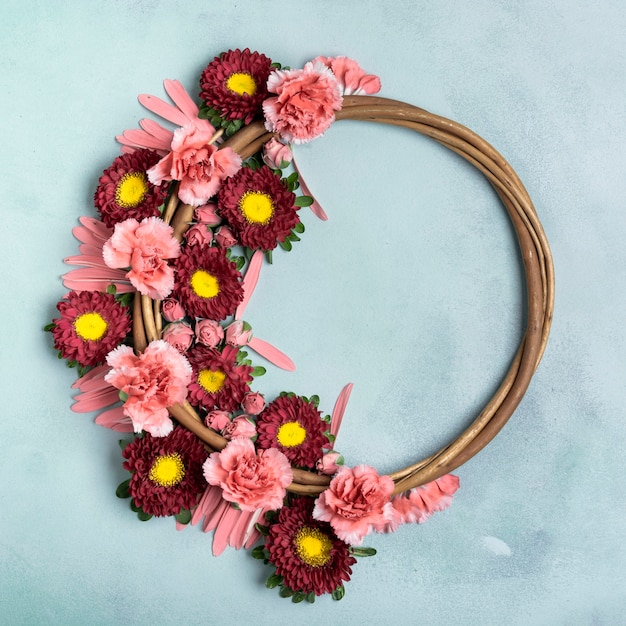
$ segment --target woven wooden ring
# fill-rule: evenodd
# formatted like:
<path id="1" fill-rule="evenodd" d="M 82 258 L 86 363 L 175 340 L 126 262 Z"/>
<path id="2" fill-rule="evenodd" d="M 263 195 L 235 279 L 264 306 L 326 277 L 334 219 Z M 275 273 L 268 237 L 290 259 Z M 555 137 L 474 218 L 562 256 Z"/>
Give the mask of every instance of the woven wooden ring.
<path id="1" fill-rule="evenodd" d="M 552 320 L 554 300 L 554 270 L 548 242 L 529 195 L 511 166 L 490 144 L 464 126 L 411 105 L 385 98 L 370 96 L 346 96 L 336 118 L 367 121 L 404 127 L 429 137 L 461 156 L 482 173 L 498 194 L 513 224 L 522 255 L 527 295 L 527 312 L 526 329 L 514 359 L 495 394 L 469 427 L 451 442 L 430 456 L 389 474 L 395 484 L 394 493 L 399 493 L 429 482 L 447 474 L 473 457 L 494 438 L 514 412 L 526 391 L 544 352 Z M 162 326 L 160 303 L 137 293 L 134 300 L 133 321 L 133 335 L 135 350 L 142 351 L 150 341 L 160 338 Z M 213 450 L 222 450 L 228 441 L 205 425 L 188 402 L 168 408 L 171 415 Z M 262 122 L 255 122 L 236 133 L 220 147 L 229 146 L 245 160 L 259 151 L 274 135 L 266 131 Z M 296 494 L 316 495 L 327 488 L 331 477 L 293 468 L 293 482 L 287 489 Z M 174 192 L 162 218 L 172 225 L 176 236 L 181 239 L 193 216 L 193 207 L 179 202 Z"/>

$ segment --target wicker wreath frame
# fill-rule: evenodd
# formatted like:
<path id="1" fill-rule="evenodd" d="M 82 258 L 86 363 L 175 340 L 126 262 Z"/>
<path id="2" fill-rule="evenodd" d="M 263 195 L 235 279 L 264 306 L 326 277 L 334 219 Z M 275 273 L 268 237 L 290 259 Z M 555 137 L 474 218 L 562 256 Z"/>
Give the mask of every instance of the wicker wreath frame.
<path id="1" fill-rule="evenodd" d="M 399 101 L 373 96 L 344 96 L 342 109 L 336 114 L 336 120 L 360 120 L 403 127 L 431 138 L 462 157 L 482 173 L 498 194 L 513 224 L 523 261 L 527 301 L 526 329 L 512 363 L 496 392 L 469 427 L 455 439 L 430 456 L 389 474 L 395 484 L 394 494 L 403 492 L 436 479 L 456 469 L 475 455 L 495 437 L 514 412 L 525 393 L 544 353 L 552 321 L 554 302 L 554 270 L 549 244 L 530 197 L 513 168 L 489 143 L 461 124 Z M 136 292 L 133 307 L 133 337 L 135 349 L 142 352 L 150 341 L 160 338 L 162 329 L 160 302 Z M 187 402 L 168 408 L 171 415 L 183 426 L 195 434 L 209 449 L 221 450 L 228 444 L 227 440 L 205 425 L 192 406 Z M 266 130 L 262 122 L 256 122 L 245 127 L 223 143 L 221 147 L 229 146 L 245 160 L 260 150 L 275 135 Z M 328 487 L 331 477 L 293 467 L 293 481 L 287 490 L 300 495 L 317 495 Z M 174 190 L 162 218 L 173 226 L 175 235 L 180 241 L 192 218 L 194 208 L 179 201 Z"/>

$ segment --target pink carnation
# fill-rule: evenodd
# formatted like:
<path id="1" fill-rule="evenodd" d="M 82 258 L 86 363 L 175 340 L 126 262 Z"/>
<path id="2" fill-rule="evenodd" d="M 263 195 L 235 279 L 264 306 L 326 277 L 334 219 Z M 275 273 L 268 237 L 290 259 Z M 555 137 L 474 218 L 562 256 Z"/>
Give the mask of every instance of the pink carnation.
<path id="1" fill-rule="evenodd" d="M 204 126 L 200 127 L 193 122 L 179 128 L 174 132 L 170 152 L 147 172 L 150 182 L 155 185 L 174 180 L 180 181 L 178 196 L 183 202 L 192 206 L 200 206 L 206 204 L 209 199 L 216 194 L 222 181 L 227 177 L 236 173 L 241 167 L 241 157 L 229 147 L 220 150 L 208 141 L 212 140 L 213 132 Z"/>
<path id="2" fill-rule="evenodd" d="M 278 95 L 266 99 L 262 105 L 266 119 L 266 127 L 269 131 L 278 133 L 286 141 L 298 144 L 307 142 L 323 134 L 330 126 L 335 119 L 335 112 L 341 109 L 342 99 L 337 81 L 331 70 L 322 63 L 308 62 L 303 69 L 287 70 L 276 70 L 268 77 L 267 90 Z"/>
<path id="3" fill-rule="evenodd" d="M 238 504 L 242 511 L 254 511 L 260 508 L 273 509 L 281 508 L 286 494 L 286 488 L 292 481 L 292 471 L 288 460 L 280 451 L 274 448 L 256 451 L 253 442 L 247 438 L 235 438 L 220 452 L 213 452 L 204 463 L 204 476 L 209 484 L 221 487 L 223 491 L 222 496 L 225 500 Z"/>
<path id="4" fill-rule="evenodd" d="M 360 465 L 353 468 L 341 467 L 331 482 L 328 489 L 320 494 L 316 501 L 312 517 L 321 521 L 329 522 L 338 537 L 350 545 L 360 545 L 368 533 L 383 526 L 392 518 L 393 510 L 390 498 L 395 485 L 388 476 L 379 476 L 374 468 L 364 465 Z"/>
<path id="5" fill-rule="evenodd" d="M 131 268 L 125 275 L 139 292 L 152 298 L 161 300 L 170 294 L 174 286 L 174 272 L 165 259 L 177 258 L 180 254 L 180 244 L 173 236 L 173 229 L 161 219 L 156 217 L 148 217 L 139 222 L 132 218 L 116 224 L 112 236 L 103 244 L 103 260 L 109 268 Z"/>
<path id="6" fill-rule="evenodd" d="M 164 340 L 157 340 L 150 343 L 142 354 L 136 356 L 131 347 L 123 345 L 110 352 L 107 358 L 107 364 L 113 369 L 104 377 L 107 382 L 127 395 L 123 408 L 124 414 L 131 418 L 135 433 L 144 430 L 157 437 L 166 436 L 173 430 L 173 424 L 168 413 L 167 407 L 184 402 L 187 395 L 187 387 L 191 380 L 192 369 L 186 358 Z"/>
<path id="7" fill-rule="evenodd" d="M 167 325 L 162 334 L 162 339 L 178 350 L 181 354 L 187 351 L 191 345 L 194 337 L 194 332 L 188 325 L 182 322 L 175 322 Z"/>
<path id="8" fill-rule="evenodd" d="M 342 95 L 352 95 L 373 94 L 379 92 L 381 88 L 380 80 L 378 76 L 367 74 L 356 61 L 344 56 L 332 57 L 327 57 L 319 56 L 314 59 L 312 63 L 321 62 L 332 71 L 338 82 Z"/>

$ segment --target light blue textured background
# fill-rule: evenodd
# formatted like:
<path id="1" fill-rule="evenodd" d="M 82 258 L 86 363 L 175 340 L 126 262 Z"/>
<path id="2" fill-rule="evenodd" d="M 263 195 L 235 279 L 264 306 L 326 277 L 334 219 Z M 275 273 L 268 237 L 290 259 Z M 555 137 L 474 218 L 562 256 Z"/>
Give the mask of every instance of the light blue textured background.
<path id="1" fill-rule="evenodd" d="M 625 392 L 626 232 L 626 104 L 626 11 L 621 0 L 590 3 L 564 0 L 443 2 L 409 1 L 220 2 L 155 1 L 115 2 L 4 0 L 0 9 L 0 65 L 3 292 L 1 343 L 3 408 L 0 427 L 0 622 L 11 624 L 376 624 L 624 624 L 626 604 Z M 194 527 L 177 534 L 170 519 L 140 523 L 113 491 L 123 478 L 116 435 L 69 411 L 72 374 L 59 363 L 42 329 L 62 294 L 63 257 L 76 253 L 71 230 L 79 216 L 93 213 L 91 199 L 99 174 L 118 153 L 114 135 L 135 125 L 143 113 L 135 98 L 139 92 L 161 94 L 161 79 L 178 78 L 195 94 L 198 73 L 216 53 L 237 46 L 257 49 L 295 68 L 316 55 L 348 54 L 383 79 L 383 95 L 408 101 L 465 124 L 491 142 L 513 164 L 532 196 L 551 242 L 557 273 L 557 300 L 552 336 L 544 359 L 519 410 L 493 444 L 457 471 L 463 484 L 452 507 L 425 524 L 370 538 L 379 555 L 359 561 L 343 602 L 321 599 L 312 606 L 293 605 L 262 586 L 268 571 L 245 552 L 228 551 L 217 560 L 210 555 L 210 539 Z M 350 463 L 367 462 L 387 471 L 409 464 L 456 435 L 488 399 L 508 365 L 521 334 L 523 302 L 520 268 L 511 228 L 492 191 L 476 172 L 440 147 L 409 133 L 345 122 L 297 152 L 302 172 L 331 218 L 324 224 L 303 209 L 307 231 L 301 244 L 265 271 L 247 315 L 257 335 L 275 343 L 298 362 L 295 375 L 272 370 L 257 386 L 268 394 L 284 389 L 319 395 L 327 412 L 346 381 L 356 385 L 337 445 Z"/>

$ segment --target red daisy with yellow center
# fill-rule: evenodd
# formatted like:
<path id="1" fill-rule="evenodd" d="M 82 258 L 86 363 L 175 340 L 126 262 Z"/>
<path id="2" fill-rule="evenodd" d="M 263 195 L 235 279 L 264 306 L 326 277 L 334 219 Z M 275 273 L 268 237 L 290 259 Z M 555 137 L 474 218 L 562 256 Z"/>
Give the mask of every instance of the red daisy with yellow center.
<path id="1" fill-rule="evenodd" d="M 315 467 L 318 460 L 322 458 L 324 448 L 330 447 L 330 443 L 325 433 L 328 425 L 321 419 L 321 415 L 314 404 L 298 396 L 283 395 L 277 398 L 266 407 L 257 418 L 258 447 L 264 449 L 273 447 L 281 450 L 293 465 L 311 468 Z"/>
<path id="2" fill-rule="evenodd" d="M 225 181 L 218 194 L 218 212 L 228 223 L 242 245 L 252 249 L 271 250 L 285 240 L 295 226 L 300 223 L 295 204 L 296 197 L 269 167 L 263 166 L 255 170 L 243 168 L 236 174 Z"/>
<path id="3" fill-rule="evenodd" d="M 72 291 L 56 305 L 62 317 L 53 320 L 52 332 L 55 348 L 60 351 L 63 358 L 73 361 L 84 367 L 91 366 L 104 362 L 107 354 L 124 340 L 131 328 L 131 320 L 128 308 L 118 303 L 113 295 L 105 293 L 84 291 L 78 292 Z"/>

